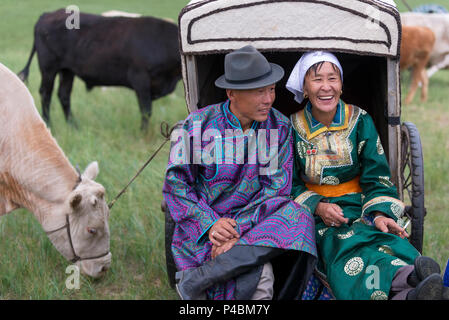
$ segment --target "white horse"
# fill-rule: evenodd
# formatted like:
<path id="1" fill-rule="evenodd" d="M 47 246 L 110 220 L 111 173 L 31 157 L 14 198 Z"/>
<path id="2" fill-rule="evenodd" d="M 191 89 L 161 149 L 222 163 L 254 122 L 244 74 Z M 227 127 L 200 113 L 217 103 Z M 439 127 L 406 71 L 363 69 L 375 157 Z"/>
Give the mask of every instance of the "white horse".
<path id="1" fill-rule="evenodd" d="M 109 267 L 111 262 L 109 224 L 108 226 L 109 210 L 104 198 L 105 190 L 103 186 L 94 181 L 99 171 L 97 162 L 90 163 L 82 175 L 74 169 L 39 115 L 30 92 L 19 78 L 4 65 L 0 64 L 0 216 L 19 208 L 25 208 L 33 213 L 58 251 L 68 260 L 76 263 L 83 273 L 93 277 L 100 277 Z"/>

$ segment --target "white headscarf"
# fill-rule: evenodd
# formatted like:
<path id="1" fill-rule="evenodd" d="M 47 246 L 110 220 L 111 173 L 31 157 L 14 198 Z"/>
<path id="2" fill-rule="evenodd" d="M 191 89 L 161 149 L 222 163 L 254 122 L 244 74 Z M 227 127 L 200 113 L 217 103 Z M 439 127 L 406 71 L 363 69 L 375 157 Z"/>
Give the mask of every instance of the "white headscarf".
<path id="1" fill-rule="evenodd" d="M 293 69 L 286 84 L 286 88 L 290 91 L 295 95 L 295 99 L 298 103 L 302 102 L 304 98 L 303 94 L 304 94 L 303 88 L 304 80 L 305 75 L 308 69 L 313 65 L 319 62 L 327 61 L 332 63 L 338 67 L 340 71 L 341 79 L 343 82 L 343 71 L 341 66 L 336 56 L 329 52 L 325 51 L 311 51 L 303 54 Z"/>

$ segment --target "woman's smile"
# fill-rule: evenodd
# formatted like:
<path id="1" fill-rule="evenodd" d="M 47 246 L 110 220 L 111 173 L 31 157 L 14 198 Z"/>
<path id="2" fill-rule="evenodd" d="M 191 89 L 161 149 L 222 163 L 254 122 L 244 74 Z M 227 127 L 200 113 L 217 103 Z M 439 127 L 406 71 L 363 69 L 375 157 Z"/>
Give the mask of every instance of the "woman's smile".
<path id="1" fill-rule="evenodd" d="M 309 100 L 312 105 L 313 115 L 317 117 L 317 120 L 327 125 L 329 125 L 334 115 L 340 98 L 342 86 L 341 78 L 337 68 L 334 68 L 330 62 L 324 62 L 321 67 L 314 72 L 313 71 L 306 75 L 304 83 L 304 93 L 308 96 Z"/>

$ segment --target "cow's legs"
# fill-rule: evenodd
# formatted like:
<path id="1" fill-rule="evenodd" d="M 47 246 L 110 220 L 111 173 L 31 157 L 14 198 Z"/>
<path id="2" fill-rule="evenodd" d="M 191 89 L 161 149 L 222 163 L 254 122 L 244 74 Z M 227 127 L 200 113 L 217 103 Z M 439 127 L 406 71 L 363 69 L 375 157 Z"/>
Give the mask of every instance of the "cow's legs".
<path id="1" fill-rule="evenodd" d="M 145 132 L 148 128 L 149 119 L 150 119 L 152 111 L 152 102 L 151 95 L 149 87 L 147 90 L 144 90 L 136 91 L 137 96 L 140 110 L 142 118 L 141 119 L 141 130 Z"/>
<path id="2" fill-rule="evenodd" d="M 136 93 L 141 114 L 142 118 L 141 123 L 141 130 L 145 132 L 148 128 L 149 119 L 151 116 L 152 111 L 151 86 L 150 79 L 148 74 L 143 72 L 136 72 L 129 75 L 131 84 L 134 89 Z"/>
<path id="3" fill-rule="evenodd" d="M 410 104 L 412 101 L 418 86 L 419 81 L 421 77 L 420 74 L 421 74 L 421 70 L 418 66 L 414 66 L 412 72 L 412 79 L 409 91 L 407 95 L 405 100 L 405 104 Z"/>
<path id="4" fill-rule="evenodd" d="M 421 93 L 421 101 L 423 102 L 427 101 L 428 93 L 428 86 L 429 80 L 425 69 L 424 67 L 421 71 L 421 80 L 422 84 Z"/>
<path id="5" fill-rule="evenodd" d="M 49 125 L 50 125 L 50 112 L 49 108 L 50 108 L 51 97 L 53 89 L 55 76 L 56 76 L 56 72 L 42 72 L 41 70 L 42 77 L 40 89 L 39 91 L 41 96 L 41 100 L 43 117 L 44 121 Z"/>
<path id="6" fill-rule="evenodd" d="M 445 68 L 449 66 L 449 54 L 447 54 L 443 60 L 437 64 L 432 66 L 432 67 L 427 70 L 427 74 L 428 78 L 429 78 L 436 72 L 441 69 Z"/>
<path id="7" fill-rule="evenodd" d="M 58 97 L 62 106 L 66 121 L 76 126 L 71 111 L 70 101 L 70 97 L 72 89 L 74 77 L 74 73 L 69 70 L 65 69 L 59 73 L 60 77 L 60 83 L 58 91 Z"/>

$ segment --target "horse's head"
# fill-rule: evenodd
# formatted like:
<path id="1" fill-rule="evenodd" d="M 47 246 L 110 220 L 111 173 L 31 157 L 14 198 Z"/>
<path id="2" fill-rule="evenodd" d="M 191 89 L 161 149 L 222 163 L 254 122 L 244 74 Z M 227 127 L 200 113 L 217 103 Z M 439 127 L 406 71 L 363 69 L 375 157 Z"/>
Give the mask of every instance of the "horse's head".
<path id="1" fill-rule="evenodd" d="M 51 238 L 54 245 L 67 259 L 78 265 L 83 273 L 95 278 L 102 276 L 109 267 L 111 262 L 109 223 L 108 225 L 109 214 L 109 209 L 105 199 L 105 188 L 94 180 L 97 175 L 99 170 L 97 162 L 93 162 L 86 169 L 82 175 L 80 174 L 78 183 L 74 189 L 70 194 L 64 205 L 66 223 L 61 227 L 48 233 Z"/>

